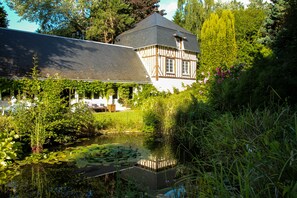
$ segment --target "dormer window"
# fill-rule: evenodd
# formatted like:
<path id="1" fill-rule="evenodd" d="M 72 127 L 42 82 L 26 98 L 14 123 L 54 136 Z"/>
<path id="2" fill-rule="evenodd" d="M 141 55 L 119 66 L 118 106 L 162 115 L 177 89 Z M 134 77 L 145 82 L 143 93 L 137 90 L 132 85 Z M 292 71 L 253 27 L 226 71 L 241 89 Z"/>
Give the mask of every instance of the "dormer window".
<path id="1" fill-rule="evenodd" d="M 182 50 L 183 48 L 183 39 L 179 37 L 176 37 L 176 41 L 177 49 Z"/>
<path id="2" fill-rule="evenodd" d="M 188 39 L 184 36 L 184 34 L 178 31 L 174 34 L 173 33 L 174 38 L 175 36 L 177 49 L 182 50 L 184 49 L 184 40 Z"/>

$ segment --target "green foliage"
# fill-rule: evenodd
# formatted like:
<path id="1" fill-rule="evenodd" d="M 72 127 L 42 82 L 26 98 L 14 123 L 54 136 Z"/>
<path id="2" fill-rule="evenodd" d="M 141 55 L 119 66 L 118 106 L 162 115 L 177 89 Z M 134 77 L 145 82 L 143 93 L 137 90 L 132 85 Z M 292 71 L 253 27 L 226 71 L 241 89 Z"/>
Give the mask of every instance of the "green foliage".
<path id="1" fill-rule="evenodd" d="M 279 33 L 283 30 L 283 26 L 286 20 L 286 10 L 290 7 L 290 3 L 292 3 L 295 1 L 275 0 L 270 1 L 273 3 L 269 4 L 268 15 L 264 23 L 264 27 L 262 29 L 262 39 L 260 39 L 261 42 L 270 47 L 272 46 L 274 42 L 277 38 Z"/>
<path id="2" fill-rule="evenodd" d="M 163 10 L 159 11 L 158 9 L 160 0 L 152 0 L 148 1 L 138 0 L 125 0 L 125 1 L 129 6 L 131 11 L 131 15 L 135 20 L 136 24 L 137 23 L 148 16 L 155 12 L 157 12 L 162 15 L 166 13 L 164 13 L 165 11 Z"/>
<path id="3" fill-rule="evenodd" d="M 180 26 L 186 29 L 194 34 L 199 38 L 200 38 L 201 28 L 202 30 L 202 25 L 204 22 L 206 18 L 208 18 L 214 7 L 214 1 L 212 0 L 201 1 L 195 0 L 178 0 L 178 8 L 174 16 L 174 22 Z"/>
<path id="4" fill-rule="evenodd" d="M 132 161 L 135 162 L 141 154 L 138 151 L 132 148 L 119 145 L 115 144 L 108 144 L 104 145 L 92 144 L 93 145 L 86 146 L 70 147 L 63 151 L 45 153 L 37 155 L 38 154 L 32 155 L 24 160 L 17 162 L 21 165 L 29 164 L 34 163 L 45 163 L 54 164 L 58 163 L 67 162 L 73 163 L 80 168 L 92 165 L 110 165 L 115 162 L 118 165 Z"/>
<path id="5" fill-rule="evenodd" d="M 15 118 L 22 135 L 28 135 L 30 139 L 32 151 L 37 153 L 42 152 L 43 146 L 48 138 L 49 138 L 53 135 L 53 131 L 49 130 L 53 124 L 60 121 L 59 119 L 63 113 L 65 105 L 60 97 L 60 93 L 62 89 L 62 86 L 58 78 L 47 79 L 42 82 L 38 80 L 38 72 L 35 66 L 32 71 L 32 79 L 23 79 L 24 86 L 24 90 L 26 94 L 26 99 L 33 104 L 33 107 L 27 108 L 24 106 L 20 106 L 14 113 Z"/>
<path id="6" fill-rule="evenodd" d="M 147 84 L 137 87 L 137 91 L 136 95 L 135 93 L 131 102 L 132 103 L 134 107 L 141 107 L 145 102 L 148 98 L 159 97 L 166 97 L 171 94 L 169 93 L 164 92 L 160 92 L 151 84 Z"/>
<path id="7" fill-rule="evenodd" d="M 93 119 L 92 115 L 87 108 L 79 104 L 72 108 L 67 107 L 67 102 L 61 97 L 61 93 L 63 90 L 63 81 L 57 76 L 48 78 L 42 81 L 38 80 L 38 72 L 35 66 L 32 71 L 32 78 L 30 79 L 26 78 L 22 79 L 23 103 L 21 101 L 12 113 L 21 135 L 25 138 L 29 139 L 32 150 L 34 153 L 38 153 L 42 152 L 44 144 L 57 142 L 62 143 L 72 141 L 81 136 L 86 135 L 94 131 L 93 124 Z"/>
<path id="8" fill-rule="evenodd" d="M 231 103 L 234 101 L 239 100 L 244 101 L 239 98 L 237 98 L 240 94 L 235 92 L 238 91 L 233 87 L 239 82 L 242 77 L 242 71 L 244 67 L 244 65 L 243 64 L 239 64 L 229 68 L 223 67 L 217 68 L 216 71 L 215 77 L 211 85 L 209 96 L 210 97 L 209 102 L 213 107 L 222 111 L 229 110 L 233 110 L 238 108 L 240 106 L 236 106 L 235 103 Z"/>
<path id="9" fill-rule="evenodd" d="M 143 116 L 144 127 L 143 130 L 144 132 L 153 133 L 160 133 L 164 132 L 164 126 L 163 121 L 165 110 L 165 106 L 164 105 L 165 99 L 161 97 L 151 97 L 153 98 L 149 98 L 141 107 L 144 113 Z"/>
<path id="10" fill-rule="evenodd" d="M 205 184 L 199 193 L 222 197 L 237 196 L 253 197 L 272 196 L 276 193 L 285 196 L 293 192 L 296 181 L 296 170 L 297 163 L 295 159 L 297 142 L 296 135 L 296 114 L 291 112 L 289 107 L 276 107 L 268 107 L 261 111 L 252 111 L 248 109 L 243 111 L 237 116 L 227 113 L 210 122 L 203 132 L 202 140 L 200 142 L 204 158 L 194 158 L 199 165 L 196 165 L 199 176 L 199 181 Z M 211 177 L 208 172 L 213 172 Z"/>
<path id="11" fill-rule="evenodd" d="M 225 107 L 227 106 L 234 110 L 238 107 L 246 106 L 248 105 L 254 109 L 260 106 L 274 102 L 288 103 L 294 105 L 296 104 L 296 99 L 294 92 L 297 86 L 296 76 L 294 75 L 297 71 L 296 62 L 297 64 L 296 53 L 296 36 L 295 38 L 297 24 L 296 23 L 296 3 L 293 1 L 289 1 L 286 10 L 283 10 L 284 13 L 276 15 L 284 17 L 283 22 L 281 27 L 277 27 L 278 31 L 274 41 L 268 45 L 273 46 L 272 50 L 270 50 L 266 47 L 262 48 L 261 53 L 254 62 L 253 67 L 243 72 L 242 73 L 240 79 L 236 81 L 228 80 L 219 85 L 213 84 L 213 90 L 216 91 L 216 85 L 219 89 L 223 87 L 223 92 L 214 95 L 213 99 L 225 103 Z M 280 22 L 278 18 L 275 18 L 276 23 Z M 271 28 L 270 26 L 267 31 Z"/>
<path id="12" fill-rule="evenodd" d="M 128 107 L 129 100 L 130 94 L 130 88 L 126 86 L 120 86 L 118 90 L 119 98 L 119 103 L 120 101 L 122 105 L 123 104 L 126 107 Z"/>
<path id="13" fill-rule="evenodd" d="M 90 1 L 86 0 L 71 1 L 73 0 L 54 1 L 46 0 L 41 2 L 35 1 L 11 0 L 6 0 L 9 7 L 16 11 L 16 13 L 24 19 L 38 24 L 40 33 L 52 34 L 69 37 L 73 37 L 83 39 L 87 38 L 107 42 L 114 42 L 115 36 L 130 28 L 133 22 L 137 22 L 154 12 L 158 5 L 158 0 L 147 1 L 131 0 Z"/>
<path id="14" fill-rule="evenodd" d="M 158 130 L 161 130 L 161 121 L 160 123 L 161 118 L 154 112 L 151 110 L 147 111 L 145 111 L 143 118 L 144 122 L 144 126 L 143 131 L 147 133 L 151 133 L 158 132 Z"/>
<path id="15" fill-rule="evenodd" d="M 205 103 L 197 101 L 197 98 L 191 95 L 180 104 L 177 104 L 176 111 L 172 113 L 167 119 L 171 120 L 170 133 L 171 138 L 174 146 L 179 152 L 177 157 L 184 158 L 189 160 L 195 157 L 201 157 L 201 146 L 202 130 L 206 127 L 208 122 L 216 117 L 217 113 L 213 109 L 212 107 Z"/>
<path id="16" fill-rule="evenodd" d="M 19 137 L 17 126 L 16 126 L 12 117 L 0 116 L 0 185 L 6 184 L 9 181 L 15 176 L 18 172 L 15 167 L 13 167 L 15 160 L 19 159 L 20 155 L 22 152 L 22 146 L 20 142 L 20 135 Z"/>
<path id="17" fill-rule="evenodd" d="M 57 143 L 62 144 L 71 143 L 81 137 L 92 136 L 96 130 L 95 125 L 95 119 L 93 114 L 84 104 L 80 103 L 71 106 L 71 110 L 67 109 L 64 113 L 60 118 L 60 119 L 56 121 L 51 123 L 49 126 L 49 131 L 53 131 L 51 140 L 52 140 L 51 144 Z"/>
<path id="18" fill-rule="evenodd" d="M 236 41 L 238 48 L 238 54 L 237 63 L 244 63 L 246 68 L 251 67 L 255 61 L 261 57 L 262 51 L 265 46 L 259 43 L 258 40 L 260 36 L 259 31 L 263 23 L 266 16 L 266 8 L 263 6 L 256 6 L 249 5 L 248 9 L 241 9 L 233 11 L 235 19 L 235 23 Z"/>
<path id="19" fill-rule="evenodd" d="M 1 116 L 0 119 L 0 167 L 1 173 L 0 180 L 4 177 L 5 173 L 5 172 L 2 173 L 7 166 L 12 162 L 17 159 L 18 155 L 18 153 L 20 150 L 20 143 L 17 142 L 20 137 L 17 132 L 17 128 L 14 123 L 13 119 L 10 117 Z"/>
<path id="20" fill-rule="evenodd" d="M 0 3 L 0 27 L 7 28 L 8 26 L 7 14 L 5 10 L 4 11 L 4 6 L 3 8 L 1 1 Z"/>
<path id="21" fill-rule="evenodd" d="M 101 130 L 115 132 L 129 132 L 127 131 L 139 132 L 142 130 L 143 126 L 142 112 L 138 110 L 132 110 L 134 111 L 113 112 L 112 113 L 108 112 L 94 114 L 95 122 L 98 129 Z"/>
<path id="22" fill-rule="evenodd" d="M 164 99 L 160 97 L 151 98 L 143 104 L 142 109 L 144 109 L 144 131 L 151 133 L 153 138 L 158 138 L 165 134 L 169 134 L 173 140 L 175 145 L 177 145 L 178 149 L 184 149 L 193 151 L 192 156 L 196 151 L 194 150 L 198 147 L 194 144 L 196 140 L 200 138 L 200 132 L 207 122 L 206 121 L 216 116 L 216 114 L 211 107 L 206 104 L 202 102 L 198 102 L 198 98 L 202 98 L 197 88 L 196 87 L 183 92 L 181 92 L 178 94 L 174 94 Z"/>
<path id="23" fill-rule="evenodd" d="M 223 10 L 220 16 L 216 13 L 212 13 L 208 19 L 204 22 L 201 33 L 201 64 L 200 71 L 214 73 L 215 69 L 225 64 L 228 67 L 232 66 L 235 63 L 237 55 L 237 49 L 235 37 L 234 16 L 230 10 Z"/>
<path id="24" fill-rule="evenodd" d="M 130 15 L 131 11 L 129 9 L 129 5 L 124 3 L 124 1 L 120 0 L 104 0 L 102 1 L 97 1 L 93 3 L 91 8 L 90 25 L 86 31 L 86 38 L 92 40 L 103 41 L 101 42 L 109 43 L 114 42 L 115 36 L 122 32 L 134 22 L 134 19 Z"/>

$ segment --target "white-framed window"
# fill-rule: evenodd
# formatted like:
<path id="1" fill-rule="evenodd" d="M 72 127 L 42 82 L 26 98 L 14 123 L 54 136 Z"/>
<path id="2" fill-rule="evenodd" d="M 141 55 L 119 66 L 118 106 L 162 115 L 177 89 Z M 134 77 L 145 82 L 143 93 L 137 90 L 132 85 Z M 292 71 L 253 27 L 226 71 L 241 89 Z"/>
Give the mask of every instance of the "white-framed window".
<path id="1" fill-rule="evenodd" d="M 185 75 L 189 75 L 189 61 L 182 61 L 182 74 Z"/>
<path id="2" fill-rule="evenodd" d="M 166 58 L 166 73 L 174 73 L 174 60 L 170 58 Z"/>

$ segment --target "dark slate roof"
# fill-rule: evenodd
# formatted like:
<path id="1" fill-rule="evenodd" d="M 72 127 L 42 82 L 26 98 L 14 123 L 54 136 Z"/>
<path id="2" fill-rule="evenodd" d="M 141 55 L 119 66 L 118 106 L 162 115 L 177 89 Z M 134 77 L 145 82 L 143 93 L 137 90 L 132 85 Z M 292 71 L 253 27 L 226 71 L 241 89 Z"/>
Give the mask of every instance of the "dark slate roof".
<path id="1" fill-rule="evenodd" d="M 0 76 L 9 77 L 22 77 L 27 75 L 31 70 L 33 64 L 32 61 L 33 55 L 36 54 L 39 62 L 38 67 L 41 72 L 42 76 L 58 74 L 63 77 L 70 79 L 93 80 L 116 82 L 127 82 L 148 83 L 150 80 L 142 62 L 133 48 L 90 41 L 81 40 L 26 32 L 0 28 Z"/>
<path id="2" fill-rule="evenodd" d="M 175 38 L 177 36 L 184 38 L 184 46 L 185 50 L 191 51 L 199 53 L 197 38 L 195 35 L 177 25 L 176 24 L 157 13 L 155 13 L 138 23 L 134 28 L 123 33 L 116 38 L 116 43 L 122 45 L 126 46 L 130 46 L 136 49 L 139 48 L 155 45 L 168 46 L 168 47 L 177 48 Z"/>

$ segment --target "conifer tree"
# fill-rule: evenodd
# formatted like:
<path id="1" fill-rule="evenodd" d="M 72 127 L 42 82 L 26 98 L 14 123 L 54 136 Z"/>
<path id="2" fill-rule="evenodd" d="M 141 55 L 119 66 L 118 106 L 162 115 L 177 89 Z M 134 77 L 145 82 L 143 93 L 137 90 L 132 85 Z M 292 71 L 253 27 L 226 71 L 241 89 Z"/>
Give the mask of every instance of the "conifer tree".
<path id="1" fill-rule="evenodd" d="M 130 16 L 130 12 L 129 5 L 124 3 L 122 0 L 103 0 L 96 3 L 94 3 L 91 9 L 90 26 L 86 32 L 87 39 L 91 40 L 95 40 L 107 43 L 111 43 L 114 42 L 115 36 L 120 33 L 124 31 L 126 27 L 131 25 L 135 20 Z"/>
<path id="2" fill-rule="evenodd" d="M 207 71 L 214 72 L 216 68 L 223 66 L 229 67 L 236 62 L 237 50 L 235 35 L 234 16 L 230 10 L 223 10 L 220 16 L 216 13 L 212 13 L 208 19 L 204 23 L 202 27 L 201 36 L 201 64 L 200 71 Z"/>

